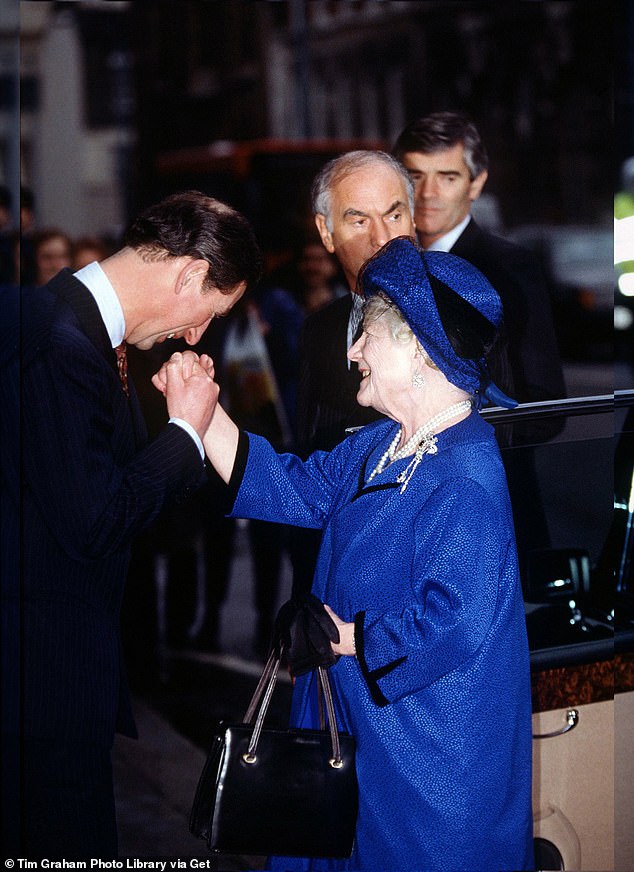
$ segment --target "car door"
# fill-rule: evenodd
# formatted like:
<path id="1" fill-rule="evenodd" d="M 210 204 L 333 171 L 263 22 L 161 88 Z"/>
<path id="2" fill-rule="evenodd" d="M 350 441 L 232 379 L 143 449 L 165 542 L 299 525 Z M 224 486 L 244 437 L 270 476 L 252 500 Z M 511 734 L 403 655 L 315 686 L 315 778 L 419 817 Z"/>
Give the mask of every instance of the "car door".
<path id="1" fill-rule="evenodd" d="M 634 845 L 631 816 L 634 779 L 634 744 L 630 727 L 634 713 L 634 631 L 631 570 L 632 528 L 632 427 L 634 392 L 612 394 L 522 405 L 512 411 L 486 410 L 482 414 L 505 432 L 506 446 L 502 451 L 514 509 L 531 657 L 533 717 L 533 808 L 537 869 L 601 870 L 634 868 Z M 542 438 L 554 420 L 554 436 Z"/>

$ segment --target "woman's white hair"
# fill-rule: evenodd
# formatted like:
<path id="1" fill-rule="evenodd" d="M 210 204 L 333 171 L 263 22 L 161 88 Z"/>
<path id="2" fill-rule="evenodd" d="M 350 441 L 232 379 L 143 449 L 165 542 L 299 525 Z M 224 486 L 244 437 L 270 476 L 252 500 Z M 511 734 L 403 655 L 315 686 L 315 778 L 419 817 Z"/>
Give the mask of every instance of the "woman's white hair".
<path id="1" fill-rule="evenodd" d="M 412 330 L 398 307 L 386 296 L 382 294 L 374 294 L 367 299 L 363 306 L 363 326 L 365 330 L 370 323 L 380 319 L 384 319 L 395 342 L 406 344 L 414 337 L 425 362 L 433 368 L 437 368 Z"/>

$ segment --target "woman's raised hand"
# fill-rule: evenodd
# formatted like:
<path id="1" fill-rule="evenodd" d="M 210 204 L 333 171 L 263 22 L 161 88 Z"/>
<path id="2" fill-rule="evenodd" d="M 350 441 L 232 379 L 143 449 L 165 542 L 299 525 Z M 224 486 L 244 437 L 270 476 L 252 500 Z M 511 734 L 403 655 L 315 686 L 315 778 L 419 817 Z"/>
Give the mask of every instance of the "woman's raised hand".
<path id="1" fill-rule="evenodd" d="M 184 377 L 189 377 L 192 373 L 194 363 L 197 362 L 203 369 L 211 379 L 215 379 L 215 370 L 213 360 L 209 355 L 203 354 L 199 356 L 194 352 L 190 350 L 186 350 L 182 352 L 177 352 L 171 356 L 169 360 L 165 362 L 152 378 L 152 383 L 159 391 L 165 395 L 167 383 L 167 369 L 169 362 L 179 357 L 182 361 L 182 371 Z"/>
<path id="2" fill-rule="evenodd" d="M 188 350 L 183 352 L 176 352 L 170 358 L 152 378 L 153 385 L 163 393 L 166 398 L 169 417 L 182 419 L 195 429 L 199 436 L 203 439 L 211 421 L 219 397 L 219 388 L 214 379 L 214 367 L 212 359 L 207 355 L 203 355 L 199 358 L 194 352 Z"/>

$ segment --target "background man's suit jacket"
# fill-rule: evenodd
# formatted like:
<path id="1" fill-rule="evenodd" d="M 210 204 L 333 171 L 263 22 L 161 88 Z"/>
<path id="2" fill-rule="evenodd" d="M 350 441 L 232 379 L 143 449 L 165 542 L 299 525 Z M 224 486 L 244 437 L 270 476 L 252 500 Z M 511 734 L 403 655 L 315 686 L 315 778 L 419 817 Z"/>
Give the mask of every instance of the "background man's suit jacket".
<path id="1" fill-rule="evenodd" d="M 504 312 L 504 325 L 503 342 L 492 354 L 489 364 L 493 380 L 512 397 L 520 402 L 531 402 L 565 397 L 565 390 L 562 369 L 554 328 L 551 304 L 545 280 L 533 254 L 517 245 L 482 229 L 472 218 L 450 252 L 468 261 L 481 271 L 500 295 Z"/>
<path id="2" fill-rule="evenodd" d="M 357 404 L 356 397 L 360 382 L 360 376 L 356 363 L 347 366 L 347 327 L 352 302 L 350 293 L 329 304 L 309 317 L 305 322 L 300 343 L 297 426 L 297 440 L 299 452 L 305 457 L 313 450 L 330 450 L 344 438 L 346 428 L 360 426 L 377 419 L 379 415 L 372 409 L 363 408 Z"/>
<path id="3" fill-rule="evenodd" d="M 21 514 L 21 551 L 9 562 L 16 568 L 21 561 L 22 734 L 35 737 L 111 744 L 115 730 L 135 735 L 121 658 L 119 615 L 132 538 L 155 518 L 166 499 L 199 485 L 204 467 L 192 438 L 176 425 L 169 425 L 149 444 L 133 386 L 128 399 L 118 377 L 115 355 L 92 294 L 66 269 L 44 287 L 23 292 L 21 303 L 21 352 L 10 355 L 8 379 L 20 379 L 22 415 L 20 435 L 9 434 L 8 445 L 21 445 L 21 458 L 13 457 L 4 483 L 6 510 Z"/>

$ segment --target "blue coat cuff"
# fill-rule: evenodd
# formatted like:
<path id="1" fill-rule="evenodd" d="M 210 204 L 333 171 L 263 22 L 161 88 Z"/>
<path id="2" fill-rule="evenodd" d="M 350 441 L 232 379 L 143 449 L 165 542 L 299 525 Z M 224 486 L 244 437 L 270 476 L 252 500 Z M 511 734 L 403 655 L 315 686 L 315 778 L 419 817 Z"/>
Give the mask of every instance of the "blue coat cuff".
<path id="1" fill-rule="evenodd" d="M 232 472 L 223 498 L 222 511 L 227 515 L 231 514 L 234 505 L 244 476 L 249 453 L 249 438 L 247 432 L 240 430 L 238 444 Z M 208 477 L 212 479 L 220 479 L 212 465 L 207 460 L 206 465 Z"/>
<path id="2" fill-rule="evenodd" d="M 356 655 L 358 662 L 372 698 L 377 705 L 383 707 L 389 704 L 389 700 L 384 696 L 378 684 L 379 680 L 390 673 L 407 659 L 406 655 L 371 671 L 365 658 L 364 628 L 365 616 L 365 610 L 356 614 L 354 621 L 355 628 L 354 632 Z"/>

